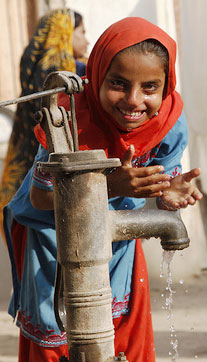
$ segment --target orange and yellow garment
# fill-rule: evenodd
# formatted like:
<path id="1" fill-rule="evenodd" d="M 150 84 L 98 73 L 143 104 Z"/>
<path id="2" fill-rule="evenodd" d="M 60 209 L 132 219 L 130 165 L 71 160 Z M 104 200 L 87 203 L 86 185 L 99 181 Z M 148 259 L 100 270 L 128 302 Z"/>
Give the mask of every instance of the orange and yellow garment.
<path id="1" fill-rule="evenodd" d="M 58 70 L 65 70 L 75 72 L 78 70 L 80 76 L 85 75 L 85 64 L 76 61 L 73 56 L 73 46 L 72 42 L 74 26 L 73 21 L 73 13 L 68 9 L 58 9 L 41 18 L 32 38 L 29 44 L 25 49 L 20 61 L 20 78 L 22 91 L 21 96 L 28 95 L 42 90 L 43 84 L 45 79 L 50 72 Z M 31 100 L 27 102 L 18 104 L 14 119 L 14 123 L 11 136 L 9 142 L 0 188 L 0 224 L 2 232 L 2 214 L 3 208 L 12 198 L 20 186 L 25 176 L 32 165 L 39 145 L 33 130 L 36 124 L 34 117 L 35 113 L 41 108 L 41 98 L 35 100 Z"/>

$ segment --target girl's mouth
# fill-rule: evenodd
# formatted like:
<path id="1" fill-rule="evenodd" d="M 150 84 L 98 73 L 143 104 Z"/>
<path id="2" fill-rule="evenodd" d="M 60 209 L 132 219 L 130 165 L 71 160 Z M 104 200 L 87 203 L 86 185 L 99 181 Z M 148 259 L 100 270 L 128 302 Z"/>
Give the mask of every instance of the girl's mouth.
<path id="1" fill-rule="evenodd" d="M 118 109 L 120 112 L 124 117 L 125 118 L 129 120 L 129 119 L 132 120 L 138 120 L 146 113 L 144 112 L 132 112 L 124 110 L 125 109 L 118 108 Z"/>

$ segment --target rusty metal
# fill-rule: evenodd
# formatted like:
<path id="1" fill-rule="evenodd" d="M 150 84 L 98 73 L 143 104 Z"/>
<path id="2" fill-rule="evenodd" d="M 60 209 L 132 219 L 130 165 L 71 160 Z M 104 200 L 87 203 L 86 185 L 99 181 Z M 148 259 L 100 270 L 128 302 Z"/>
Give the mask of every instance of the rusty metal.
<path id="1" fill-rule="evenodd" d="M 77 124 L 75 114 L 75 103 L 73 94 L 83 91 L 84 85 L 88 82 L 87 79 L 83 80 L 74 73 L 61 71 L 63 72 L 53 72 L 49 74 L 44 83 L 43 87 L 44 91 L 49 89 L 54 90 L 58 85 L 60 89 L 64 89 L 66 93 L 70 95 L 70 100 L 72 101 L 70 113 L 68 112 L 62 107 L 58 107 L 57 100 L 57 93 L 52 94 L 49 96 L 42 99 L 42 109 L 36 113 L 35 119 L 36 117 L 37 122 L 41 122 L 41 125 L 45 132 L 46 136 L 48 149 L 50 153 L 66 153 L 76 151 L 78 151 L 78 147 Z M 68 120 L 71 122 L 72 134 L 70 128 Z"/>
<path id="2" fill-rule="evenodd" d="M 75 112 L 75 104 L 74 95 L 70 95 L 71 114 L 72 129 L 72 133 L 74 145 L 74 150 L 75 152 L 79 150 L 78 136 L 78 132 L 77 123 Z"/>
<path id="3" fill-rule="evenodd" d="M 51 109 L 44 107 L 37 113 L 38 120 L 41 124 L 41 125 L 45 132 L 47 140 L 47 145 L 49 153 L 72 152 L 74 151 L 73 139 L 71 133 L 68 120 L 70 116 L 63 107 L 59 107 Z"/>
<path id="4" fill-rule="evenodd" d="M 61 93 L 65 93 L 69 94 L 69 93 L 66 86 L 62 86 L 64 87 L 58 87 L 48 90 L 37 92 L 27 95 L 23 96 L 10 100 L 0 102 L 0 107 L 5 107 L 11 105 L 17 104 L 19 103 L 23 103 L 31 100 L 48 96 L 55 94 Z M 87 84 L 88 83 L 88 79 L 84 79 L 82 80 L 83 84 Z"/>
<path id="5" fill-rule="evenodd" d="M 109 219 L 106 177 L 103 171 L 108 163 L 109 168 L 120 166 L 120 159 L 108 160 L 103 150 L 93 150 L 91 151 L 82 151 L 71 153 L 66 156 L 52 154 L 48 163 L 39 163 L 39 167 L 44 171 L 49 169 L 53 177 L 55 220 L 57 237 L 58 261 L 62 269 L 64 288 L 64 302 L 66 310 L 67 325 L 66 329 L 69 346 L 70 361 L 80 361 L 80 353 L 85 353 L 87 362 L 110 362 L 114 361 L 114 331 L 111 312 L 111 293 L 108 264 L 111 257 L 111 235 Z M 63 172 L 65 162 L 74 166 L 77 162 L 87 165 L 87 170 L 82 171 L 72 167 Z M 59 157 L 59 172 L 57 165 Z M 99 164 L 98 169 L 94 166 Z"/>
<path id="6" fill-rule="evenodd" d="M 73 155 L 66 153 L 51 153 L 49 157 L 48 163 L 42 162 L 38 162 L 37 167 L 42 172 L 48 172 L 52 174 L 57 173 L 70 173 L 100 170 L 104 171 L 108 168 L 110 169 L 121 166 L 121 162 L 118 158 L 108 159 L 105 156 L 105 152 L 102 150 L 88 150 L 84 151 L 79 151 L 75 152 L 76 157 Z"/>
<path id="7" fill-rule="evenodd" d="M 77 124 L 75 114 L 75 103 L 73 94 L 83 91 L 84 85 L 89 81 L 83 80 L 75 74 L 70 72 L 63 71 L 61 72 L 55 72 L 51 73 L 46 79 L 44 83 L 43 89 L 52 89 L 58 85 L 60 87 L 64 86 L 66 90 L 65 92 L 70 95 L 71 107 L 71 121 L 72 125 L 73 145 L 73 149 L 78 152 L 78 145 Z M 53 126 L 56 127 L 57 125 L 60 129 L 57 144 L 61 143 L 61 136 L 63 141 L 66 128 L 66 123 L 62 129 L 60 126 L 62 123 L 62 118 L 59 109 L 57 105 L 57 94 L 53 95 L 43 99 L 42 104 L 43 108 L 49 108 Z M 47 126 L 47 122 L 44 122 L 46 135 L 47 139 L 49 138 L 49 142 L 51 143 L 51 149 L 55 136 L 52 141 L 51 136 L 51 129 L 49 130 Z M 52 133 L 57 132 L 53 127 L 53 129 Z M 69 131 L 69 126 L 66 133 L 67 135 Z M 65 152 L 68 152 L 66 144 L 66 148 Z"/>
<path id="8" fill-rule="evenodd" d="M 161 239 L 162 248 L 166 250 L 181 250 L 189 246 L 190 241 L 188 237 L 186 228 L 180 216 L 180 211 L 170 211 L 146 209 L 142 209 L 140 210 L 128 210 L 110 211 L 110 219 L 112 234 L 112 241 L 116 241 L 136 238 L 147 239 L 153 237 Z"/>
<path id="9" fill-rule="evenodd" d="M 47 96 L 58 93 L 63 92 L 63 94 L 66 90 L 66 88 L 64 87 L 59 87 L 54 89 L 46 91 L 42 91 L 34 93 L 24 96 L 16 98 L 11 100 L 0 102 L 0 107 L 3 107 L 16 104 L 26 102 L 35 99 Z"/>

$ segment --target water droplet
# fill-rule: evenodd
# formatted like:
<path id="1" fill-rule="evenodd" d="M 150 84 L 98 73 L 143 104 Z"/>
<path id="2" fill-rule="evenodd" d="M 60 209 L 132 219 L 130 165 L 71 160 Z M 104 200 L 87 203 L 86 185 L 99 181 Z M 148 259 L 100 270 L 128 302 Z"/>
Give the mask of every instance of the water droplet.
<path id="1" fill-rule="evenodd" d="M 198 357 L 197 355 L 194 356 L 196 360 Z"/>
<path id="2" fill-rule="evenodd" d="M 142 278 L 141 277 L 140 282 L 144 282 L 144 278 Z"/>
<path id="3" fill-rule="evenodd" d="M 171 325 L 170 327 L 170 331 L 173 332 L 175 332 L 175 328 L 174 325 Z"/>
<path id="4" fill-rule="evenodd" d="M 184 280 L 180 280 L 179 283 L 182 285 L 184 282 Z"/>

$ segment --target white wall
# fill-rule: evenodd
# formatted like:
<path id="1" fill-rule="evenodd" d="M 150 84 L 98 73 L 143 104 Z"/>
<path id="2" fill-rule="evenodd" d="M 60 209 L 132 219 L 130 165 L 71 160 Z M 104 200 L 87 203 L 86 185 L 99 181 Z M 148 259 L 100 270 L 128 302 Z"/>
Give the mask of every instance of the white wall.
<path id="1" fill-rule="evenodd" d="M 95 42 L 105 29 L 114 22 L 119 20 L 127 16 L 138 16 L 145 17 L 152 22 L 156 22 L 156 1 L 152 0 L 98 0 L 100 1 L 94 0 L 75 0 L 77 1 L 70 0 L 66 0 L 66 6 L 67 6 L 81 13 L 84 17 L 84 21 L 87 33 L 88 39 L 90 43 L 89 52 L 93 46 Z"/>

